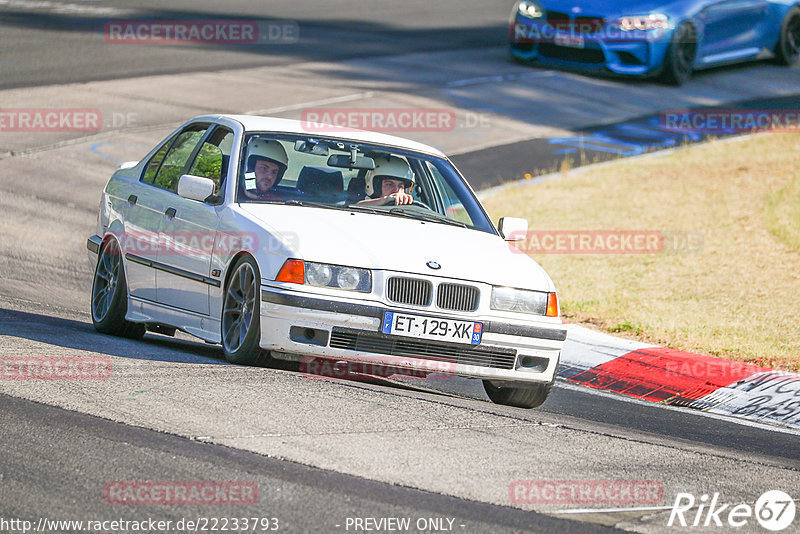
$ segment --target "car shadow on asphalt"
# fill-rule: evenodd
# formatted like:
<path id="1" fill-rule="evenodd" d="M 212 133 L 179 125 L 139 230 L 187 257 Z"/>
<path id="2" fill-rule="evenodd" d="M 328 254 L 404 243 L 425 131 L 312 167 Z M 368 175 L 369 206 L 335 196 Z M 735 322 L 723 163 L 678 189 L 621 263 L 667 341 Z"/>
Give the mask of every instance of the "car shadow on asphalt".
<path id="1" fill-rule="evenodd" d="M 95 331 L 91 323 L 21 311 L 0 308 L 0 335 L 21 338 L 44 344 L 118 357 L 180 363 L 211 364 L 216 365 L 227 364 L 220 347 L 201 342 L 169 337 L 148 332 L 142 340 L 134 340 L 102 334 Z M 14 354 L 15 347 L 6 343 L 2 355 Z M 25 347 L 25 352 L 30 355 L 30 347 Z"/>
<path id="2" fill-rule="evenodd" d="M 90 323 L 77 320 L 0 308 L 0 335 L 21 338 L 43 344 L 125 358 L 164 362 L 221 365 L 230 365 L 225 359 L 220 346 L 192 340 L 171 337 L 148 332 L 142 340 L 134 340 L 98 333 Z M 300 373 L 309 378 L 371 383 L 406 389 L 415 389 L 415 387 L 389 380 L 390 370 L 373 368 L 371 373 L 318 358 L 307 358 L 300 362 L 281 360 L 269 360 L 257 366 Z M 16 347 L 5 345 L 0 356 L 15 355 Z M 26 345 L 23 350 L 29 356 L 32 348 Z M 47 349 L 43 348 L 43 356 L 48 356 Z"/>

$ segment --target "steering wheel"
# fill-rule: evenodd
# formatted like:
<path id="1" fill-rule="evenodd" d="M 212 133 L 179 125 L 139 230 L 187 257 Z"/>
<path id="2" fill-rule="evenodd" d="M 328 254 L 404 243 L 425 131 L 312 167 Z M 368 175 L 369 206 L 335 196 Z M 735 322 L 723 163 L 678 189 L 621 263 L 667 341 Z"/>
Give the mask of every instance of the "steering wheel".
<path id="1" fill-rule="evenodd" d="M 419 206 L 426 209 L 430 211 L 435 211 L 432 208 L 425 203 L 419 200 L 415 199 L 414 199 L 411 205 L 414 206 L 414 205 Z"/>

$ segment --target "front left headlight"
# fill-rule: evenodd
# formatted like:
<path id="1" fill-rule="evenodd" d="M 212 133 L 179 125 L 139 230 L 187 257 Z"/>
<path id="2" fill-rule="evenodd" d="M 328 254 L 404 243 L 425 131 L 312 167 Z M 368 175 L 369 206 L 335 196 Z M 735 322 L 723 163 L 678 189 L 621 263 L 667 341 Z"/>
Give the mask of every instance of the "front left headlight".
<path id="1" fill-rule="evenodd" d="M 536 19 L 544 16 L 544 9 L 538 4 L 531 0 L 520 0 L 517 4 L 515 11 L 517 14 L 525 18 Z"/>
<path id="2" fill-rule="evenodd" d="M 500 311 L 509 311 L 537 315 L 554 317 L 558 316 L 558 306 L 556 294 L 552 293 L 536 291 L 515 289 L 506 287 L 493 287 L 490 305 L 492 309 Z"/>

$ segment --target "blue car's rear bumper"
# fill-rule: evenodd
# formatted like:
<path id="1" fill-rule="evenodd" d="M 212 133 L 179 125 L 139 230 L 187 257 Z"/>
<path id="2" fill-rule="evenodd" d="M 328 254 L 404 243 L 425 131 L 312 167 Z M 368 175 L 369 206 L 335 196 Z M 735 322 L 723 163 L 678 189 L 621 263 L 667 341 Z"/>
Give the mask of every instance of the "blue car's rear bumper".
<path id="1" fill-rule="evenodd" d="M 593 33 L 561 32 L 543 22 L 535 22 L 525 19 L 516 21 L 509 27 L 510 49 L 511 55 L 517 59 L 557 67 L 593 72 L 601 72 L 634 76 L 654 76 L 660 72 L 667 51 L 669 47 L 672 31 L 648 32 L 623 32 L 617 29 L 607 27 Z"/>

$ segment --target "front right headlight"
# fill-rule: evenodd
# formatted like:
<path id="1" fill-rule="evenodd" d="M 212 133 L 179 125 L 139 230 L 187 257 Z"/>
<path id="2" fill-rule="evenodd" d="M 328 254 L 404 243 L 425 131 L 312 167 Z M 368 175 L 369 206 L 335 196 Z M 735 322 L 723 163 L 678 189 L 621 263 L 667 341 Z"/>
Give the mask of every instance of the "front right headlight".
<path id="1" fill-rule="evenodd" d="M 372 276 L 370 270 L 352 267 L 305 261 L 296 259 L 287 259 L 276 277 L 276 281 L 293 283 L 301 285 L 305 284 L 317 287 L 325 287 L 370 293 L 372 286 Z"/>
<path id="2" fill-rule="evenodd" d="M 531 0 L 520 0 L 517 4 L 516 13 L 523 17 L 532 19 L 544 17 L 544 9 L 538 4 Z"/>
<path id="3" fill-rule="evenodd" d="M 490 305 L 492 309 L 500 311 L 508 311 L 545 316 L 558 316 L 558 307 L 556 294 L 552 293 L 536 291 L 515 289 L 506 287 L 493 287 Z"/>
<path id="4" fill-rule="evenodd" d="M 626 16 L 619 18 L 616 22 L 617 27 L 624 31 L 647 31 L 657 29 L 663 30 L 668 28 L 669 20 L 666 15 L 658 13 L 635 16 Z"/>

